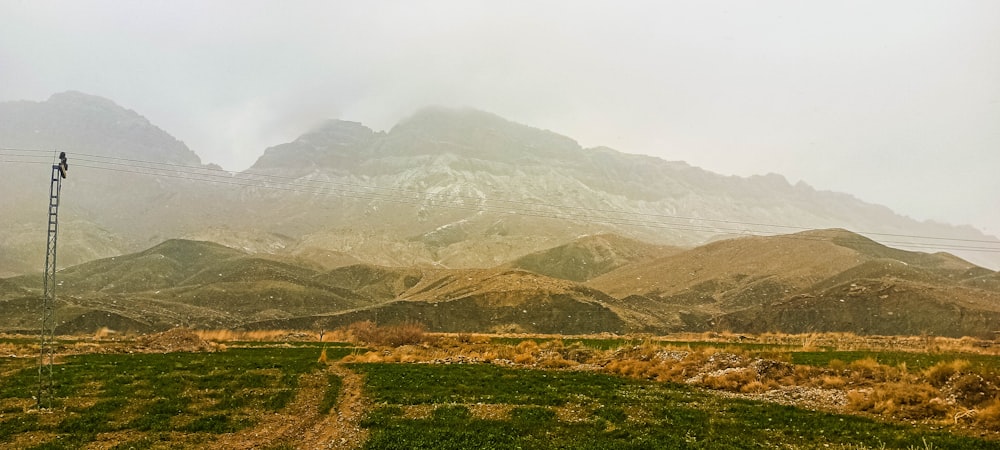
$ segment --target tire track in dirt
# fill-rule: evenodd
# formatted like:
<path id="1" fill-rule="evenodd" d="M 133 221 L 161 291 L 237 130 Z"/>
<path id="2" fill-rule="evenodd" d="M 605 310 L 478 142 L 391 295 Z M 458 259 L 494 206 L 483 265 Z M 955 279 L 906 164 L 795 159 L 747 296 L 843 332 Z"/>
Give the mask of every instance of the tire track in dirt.
<path id="1" fill-rule="evenodd" d="M 300 448 L 345 449 L 356 449 L 361 448 L 368 438 L 368 431 L 360 427 L 360 422 L 369 406 L 369 401 L 363 395 L 364 378 L 339 363 L 329 365 L 328 373 L 332 373 L 340 377 L 342 381 L 342 385 L 334 411 L 325 415 L 306 432 Z"/>
<path id="2" fill-rule="evenodd" d="M 238 432 L 222 436 L 210 446 L 213 448 L 222 449 L 255 449 L 283 443 L 296 445 L 307 428 L 321 420 L 318 406 L 326 387 L 327 374 L 324 370 L 300 376 L 296 395 L 291 403 L 283 409 L 275 413 L 264 413 L 256 419 L 256 423 L 252 426 Z"/>
<path id="3" fill-rule="evenodd" d="M 290 405 L 276 413 L 268 413 L 259 418 L 255 425 L 239 432 L 223 436 L 212 444 L 210 448 L 225 449 L 255 449 L 282 444 L 290 445 L 300 449 L 359 449 L 367 439 L 367 430 L 360 428 L 360 421 L 366 410 L 367 402 L 362 393 L 363 378 L 340 364 L 330 364 L 327 369 L 304 375 L 300 378 L 298 392 Z M 319 407 L 327 388 L 328 375 L 332 373 L 342 378 L 342 385 L 335 408 L 328 414 L 320 413 Z"/>

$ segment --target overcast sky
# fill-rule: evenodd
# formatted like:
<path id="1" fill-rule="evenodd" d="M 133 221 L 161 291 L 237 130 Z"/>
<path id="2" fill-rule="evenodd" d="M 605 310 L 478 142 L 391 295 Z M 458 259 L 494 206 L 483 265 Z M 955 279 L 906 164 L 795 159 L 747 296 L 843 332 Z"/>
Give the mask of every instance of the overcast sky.
<path id="1" fill-rule="evenodd" d="M 419 108 L 431 105 L 472 107 L 577 139 L 585 147 L 600 146 L 687 162 L 714 172 L 744 176 L 774 172 L 821 189 L 845 192 L 918 219 L 972 225 L 991 234 L 1000 235 L 1000 1 L 841 1 L 450 1 L 79 1 L 0 0 L 0 100 L 45 100 L 53 93 L 72 90 L 103 96 L 138 112 L 188 145 L 205 160 L 235 171 L 248 168 L 267 146 L 289 142 L 326 117 L 357 121 L 383 131 Z"/>

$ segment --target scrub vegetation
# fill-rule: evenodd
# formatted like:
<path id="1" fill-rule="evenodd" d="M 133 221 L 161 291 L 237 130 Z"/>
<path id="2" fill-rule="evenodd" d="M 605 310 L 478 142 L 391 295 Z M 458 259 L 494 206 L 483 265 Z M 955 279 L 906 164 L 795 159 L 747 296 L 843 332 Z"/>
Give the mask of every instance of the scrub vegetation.
<path id="1" fill-rule="evenodd" d="M 175 332 L 132 338 L 110 335 L 60 340 L 51 408 L 36 409 L 38 371 L 30 339 L 11 337 L 0 342 L 14 357 L 0 359 L 0 449 L 89 448 L 313 448 L 333 442 L 343 448 L 626 448 L 815 448 L 858 449 L 995 448 L 1000 438 L 1000 356 L 991 341 L 839 335 L 738 335 L 713 333 L 669 336 L 508 336 L 428 333 L 417 323 L 388 326 L 360 323 L 318 335 L 307 332 Z"/>

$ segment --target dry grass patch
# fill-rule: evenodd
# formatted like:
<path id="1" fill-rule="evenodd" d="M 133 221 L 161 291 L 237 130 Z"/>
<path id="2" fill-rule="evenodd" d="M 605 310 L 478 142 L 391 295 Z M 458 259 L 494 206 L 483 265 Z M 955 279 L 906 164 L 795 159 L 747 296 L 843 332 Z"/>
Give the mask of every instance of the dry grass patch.
<path id="1" fill-rule="evenodd" d="M 355 340 L 363 344 L 369 345 L 399 347 L 397 346 L 417 344 L 423 342 L 427 339 L 426 328 L 423 324 L 415 322 L 407 322 L 395 325 L 379 326 L 370 321 L 353 323 L 348 327 L 348 331 Z"/>
<path id="2" fill-rule="evenodd" d="M 976 411 L 975 418 L 976 425 L 984 429 L 992 431 L 1000 431 L 1000 399 L 995 399 L 982 409 Z"/>
<path id="3" fill-rule="evenodd" d="M 845 370 L 850 374 L 850 378 L 853 383 L 860 384 L 874 383 L 895 382 L 901 381 L 906 375 L 905 367 L 894 367 L 882 364 L 870 357 L 850 362 Z"/>
<path id="4" fill-rule="evenodd" d="M 841 389 L 848 383 L 843 377 L 835 375 L 824 375 L 819 378 L 818 383 L 820 387 L 827 389 Z"/>
<path id="5" fill-rule="evenodd" d="M 931 419 L 944 417 L 948 411 L 948 407 L 937 389 L 926 383 L 901 383 L 895 382 L 882 384 L 866 390 L 857 390 L 849 392 L 847 398 L 847 409 L 851 411 L 866 412 L 891 417 L 897 419 Z"/>

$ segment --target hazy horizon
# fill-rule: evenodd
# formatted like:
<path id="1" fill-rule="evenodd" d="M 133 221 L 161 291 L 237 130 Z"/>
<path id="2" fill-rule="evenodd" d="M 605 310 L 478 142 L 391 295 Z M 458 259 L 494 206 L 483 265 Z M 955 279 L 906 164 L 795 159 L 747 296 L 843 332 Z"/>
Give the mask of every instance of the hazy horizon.
<path id="1" fill-rule="evenodd" d="M 72 90 L 105 97 L 140 114 L 186 144 L 205 161 L 232 170 L 246 169 L 269 146 L 291 141 L 319 122 L 332 118 L 355 121 L 382 131 L 424 106 L 470 107 L 573 138 L 585 147 L 607 146 L 622 151 L 678 160 L 724 175 L 782 174 L 793 184 L 801 180 L 817 189 L 844 192 L 917 219 L 971 225 L 990 234 L 1000 235 L 1000 178 L 994 175 L 1000 156 L 1000 3 L 987 1 L 792 2 L 458 2 L 223 2 L 0 1 L 0 101 L 43 101 L 55 93 Z"/>

